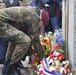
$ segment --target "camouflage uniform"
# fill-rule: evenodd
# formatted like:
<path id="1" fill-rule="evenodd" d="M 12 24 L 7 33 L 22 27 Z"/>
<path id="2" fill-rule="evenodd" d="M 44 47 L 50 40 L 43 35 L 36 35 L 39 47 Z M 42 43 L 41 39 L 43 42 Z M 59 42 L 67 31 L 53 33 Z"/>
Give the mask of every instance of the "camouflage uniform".
<path id="1" fill-rule="evenodd" d="M 42 46 L 41 46 L 39 38 L 39 29 L 38 24 L 39 20 L 40 20 L 35 8 L 31 7 L 12 7 L 8 8 L 2 9 L 0 11 L 0 37 L 1 37 L 10 41 L 10 42 L 7 52 L 7 57 L 6 55 L 7 60 L 10 59 L 11 59 L 11 63 L 15 63 L 24 57 L 24 56 L 27 52 L 27 49 L 28 51 L 30 45 L 32 44 L 33 45 L 38 56 L 41 61 L 43 58 L 44 58 Z"/>

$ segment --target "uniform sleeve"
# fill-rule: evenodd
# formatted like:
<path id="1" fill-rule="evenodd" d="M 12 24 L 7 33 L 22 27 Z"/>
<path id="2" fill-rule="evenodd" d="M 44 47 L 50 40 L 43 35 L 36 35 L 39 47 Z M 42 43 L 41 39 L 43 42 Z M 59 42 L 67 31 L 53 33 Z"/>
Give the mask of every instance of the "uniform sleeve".
<path id="1" fill-rule="evenodd" d="M 42 60 L 44 57 L 44 51 L 40 42 L 39 38 L 34 39 L 37 41 L 34 41 L 34 45 L 33 43 L 35 51 L 36 52 L 39 59 L 40 60 Z"/>
<path id="2" fill-rule="evenodd" d="M 30 37 L 32 41 L 32 45 L 34 46 L 35 52 L 36 52 L 39 59 L 40 60 L 42 60 L 44 57 L 44 52 L 42 46 L 40 42 L 39 35 L 39 31 L 38 22 L 39 22 L 37 18 L 35 16 L 35 20 L 34 17 L 32 21 L 28 21 L 27 28 L 27 30 L 28 28 L 27 33 Z"/>

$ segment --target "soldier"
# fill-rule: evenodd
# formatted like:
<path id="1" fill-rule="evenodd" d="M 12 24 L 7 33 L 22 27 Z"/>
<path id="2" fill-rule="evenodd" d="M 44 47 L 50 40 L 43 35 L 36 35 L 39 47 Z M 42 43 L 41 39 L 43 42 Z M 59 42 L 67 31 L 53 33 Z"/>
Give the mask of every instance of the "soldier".
<path id="1" fill-rule="evenodd" d="M 9 43 L 11 44 L 9 44 L 6 56 L 6 60 L 4 64 L 3 70 L 2 71 L 2 75 L 13 75 L 12 73 L 14 72 L 11 72 L 15 70 L 18 68 L 14 65 L 16 64 L 23 58 L 29 49 L 31 45 L 33 45 L 40 61 L 43 60 L 44 56 L 43 51 L 43 49 L 40 43 L 39 36 L 39 27 L 41 27 L 43 25 L 47 25 L 48 21 L 49 21 L 49 17 L 46 11 L 45 10 L 41 10 L 41 11 L 33 7 L 27 6 L 29 7 L 15 7 L 5 8 L 0 10 L 0 37 L 5 39 L 11 42 Z"/>

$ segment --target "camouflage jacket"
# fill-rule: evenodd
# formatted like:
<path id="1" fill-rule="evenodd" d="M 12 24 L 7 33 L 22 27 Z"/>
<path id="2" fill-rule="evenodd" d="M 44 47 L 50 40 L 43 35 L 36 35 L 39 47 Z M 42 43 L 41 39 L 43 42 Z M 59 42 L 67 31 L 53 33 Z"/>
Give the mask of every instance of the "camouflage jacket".
<path id="1" fill-rule="evenodd" d="M 40 43 L 39 34 L 39 28 L 38 24 L 40 19 L 37 13 L 36 14 L 36 9 L 33 7 L 11 7 L 9 8 L 5 8 L 0 10 L 0 22 L 5 22 L 5 24 L 9 23 L 9 24 L 18 29 L 22 31 L 27 34 L 28 34 L 32 41 L 32 45 L 33 45 L 38 56 L 40 60 L 43 58 L 43 51 L 42 47 Z"/>

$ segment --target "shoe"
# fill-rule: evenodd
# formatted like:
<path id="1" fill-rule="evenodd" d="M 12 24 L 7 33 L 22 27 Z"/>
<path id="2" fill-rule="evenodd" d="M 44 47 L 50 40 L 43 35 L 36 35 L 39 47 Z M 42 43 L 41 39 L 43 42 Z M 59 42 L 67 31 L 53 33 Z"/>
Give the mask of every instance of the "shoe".
<path id="1" fill-rule="evenodd" d="M 11 75 L 23 75 L 20 71 L 19 69 L 15 69 L 11 71 L 10 74 Z"/>
<path id="2" fill-rule="evenodd" d="M 17 65 L 16 67 L 15 64 L 9 64 L 6 72 L 5 75 L 22 75 L 22 72 L 21 74 L 20 70 L 17 69 Z"/>

